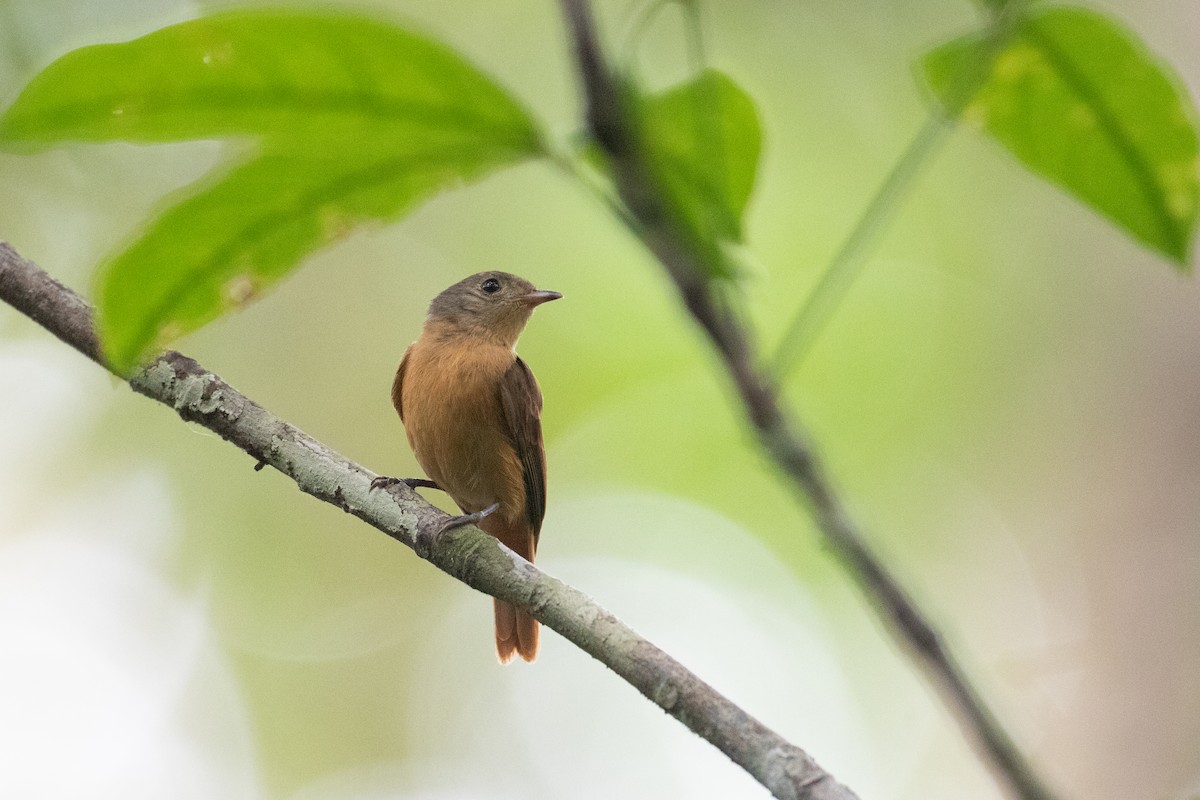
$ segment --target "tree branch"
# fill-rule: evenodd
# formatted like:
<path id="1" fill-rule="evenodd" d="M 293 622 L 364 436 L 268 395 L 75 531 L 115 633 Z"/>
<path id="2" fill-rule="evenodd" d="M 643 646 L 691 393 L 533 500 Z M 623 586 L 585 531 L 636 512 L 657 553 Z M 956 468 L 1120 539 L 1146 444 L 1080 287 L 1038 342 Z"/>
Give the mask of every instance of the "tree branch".
<path id="1" fill-rule="evenodd" d="M 711 288 L 705 263 L 674 224 L 642 153 L 619 85 L 606 65 L 587 0 L 559 0 L 573 41 L 586 103 L 586 118 L 594 137 L 609 155 L 616 189 L 638 226 L 643 243 L 660 261 L 676 285 L 686 307 L 707 334 L 729 374 L 760 443 L 788 480 L 832 547 L 881 617 L 887 629 L 923 668 L 958 719 L 968 737 L 997 780 L 1013 797 L 1029 800 L 1054 800 L 1051 793 L 975 690 L 933 626 L 875 554 L 851 518 L 799 425 L 784 413 L 772 384 L 758 366 L 744 327 Z"/>
<path id="2" fill-rule="evenodd" d="M 475 527 L 455 529 L 435 538 L 428 536 L 448 517 L 403 484 L 386 491 L 370 491 L 374 474 L 272 414 L 184 355 L 170 350 L 128 380 L 134 390 L 175 409 L 183 419 L 204 426 L 252 456 L 258 465 L 268 464 L 294 480 L 300 490 L 356 516 L 412 549 L 443 571 L 475 589 L 519 605 L 622 677 L 651 701 L 726 754 L 781 800 L 857 800 L 857 796 L 826 773 L 809 755 L 763 725 L 577 589 L 551 577 Z M 0 241 L 0 298 L 94 361 L 105 367 L 94 328 L 92 310 L 84 300 L 21 256 L 7 244 Z"/>

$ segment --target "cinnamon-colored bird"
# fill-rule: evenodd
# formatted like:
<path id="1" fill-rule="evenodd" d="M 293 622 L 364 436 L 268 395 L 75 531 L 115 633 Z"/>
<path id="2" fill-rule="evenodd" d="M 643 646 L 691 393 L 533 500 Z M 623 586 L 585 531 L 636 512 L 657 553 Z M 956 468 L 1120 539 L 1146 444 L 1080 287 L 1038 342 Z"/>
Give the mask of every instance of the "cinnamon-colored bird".
<path id="1" fill-rule="evenodd" d="M 546 502 L 546 466 L 540 419 L 543 398 L 531 371 L 514 350 L 519 336 L 537 305 L 562 297 L 558 292 L 540 290 L 516 275 L 494 271 L 475 274 L 446 289 L 432 300 L 421 336 L 406 350 L 393 383 L 392 398 L 416 458 L 430 479 L 453 499 L 470 520 L 530 562 L 534 560 Z M 496 649 L 501 663 L 508 663 L 515 654 L 531 662 L 537 655 L 539 623 L 524 610 L 494 599 Z"/>

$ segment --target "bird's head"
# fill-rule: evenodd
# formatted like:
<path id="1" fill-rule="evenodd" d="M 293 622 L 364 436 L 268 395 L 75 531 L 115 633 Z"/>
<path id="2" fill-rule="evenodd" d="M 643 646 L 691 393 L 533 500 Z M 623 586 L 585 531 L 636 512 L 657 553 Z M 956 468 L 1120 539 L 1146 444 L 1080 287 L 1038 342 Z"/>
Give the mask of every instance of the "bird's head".
<path id="1" fill-rule="evenodd" d="M 508 347 L 514 347 L 521 332 L 535 308 L 542 303 L 561 298 L 557 292 L 536 289 L 531 283 L 513 274 L 496 271 L 488 271 L 475 274 L 449 287 L 434 298 L 430 305 L 425 327 L 442 336 L 482 336 Z"/>

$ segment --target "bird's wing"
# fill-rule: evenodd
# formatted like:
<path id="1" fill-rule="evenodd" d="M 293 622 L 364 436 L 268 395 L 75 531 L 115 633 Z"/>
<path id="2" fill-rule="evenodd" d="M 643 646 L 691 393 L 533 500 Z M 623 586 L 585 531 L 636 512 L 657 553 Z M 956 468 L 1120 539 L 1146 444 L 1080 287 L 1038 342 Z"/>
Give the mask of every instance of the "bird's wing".
<path id="1" fill-rule="evenodd" d="M 394 406 L 403 423 L 404 415 L 402 404 L 402 391 L 404 378 L 409 357 L 414 345 L 410 345 L 406 350 L 397 370 L 393 383 L 391 397 Z"/>
<path id="2" fill-rule="evenodd" d="M 536 542 L 545 512 L 546 486 L 545 455 L 540 422 L 542 396 L 532 372 L 519 356 L 500 379 L 499 396 L 506 436 L 513 446 L 522 465 L 526 502 L 526 514 L 532 528 Z"/>

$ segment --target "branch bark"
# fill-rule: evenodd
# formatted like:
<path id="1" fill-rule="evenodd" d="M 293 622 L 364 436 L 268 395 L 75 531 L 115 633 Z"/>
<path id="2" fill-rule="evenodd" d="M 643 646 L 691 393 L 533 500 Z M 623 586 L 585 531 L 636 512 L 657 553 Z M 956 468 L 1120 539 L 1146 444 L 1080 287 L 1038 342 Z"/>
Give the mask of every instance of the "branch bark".
<path id="1" fill-rule="evenodd" d="M 634 230 L 672 278 L 686 307 L 709 338 L 730 377 L 759 442 L 789 482 L 801 502 L 808 507 L 818 527 L 873 606 L 886 628 L 924 671 L 958 719 L 965 734 L 1001 786 L 1020 800 L 1054 800 L 1054 795 L 1019 750 L 944 645 L 942 637 L 872 549 L 852 519 L 799 424 L 787 415 L 770 380 L 760 368 L 743 325 L 711 288 L 705 263 L 675 226 L 645 161 L 618 82 L 605 62 L 587 0 L 559 0 L 572 40 L 585 101 L 585 116 L 594 138 L 609 155 L 616 189 L 632 218 Z"/>
<path id="2" fill-rule="evenodd" d="M 300 490 L 358 517 L 416 552 L 441 570 L 477 590 L 527 608 L 538 619 L 614 671 L 654 703 L 726 754 L 781 800 L 858 800 L 855 794 L 828 774 L 806 753 L 745 712 L 580 591 L 544 573 L 474 526 L 430 536 L 448 516 L 402 484 L 386 491 L 371 491 L 370 484 L 376 475 L 272 414 L 187 356 L 170 350 L 128 380 L 133 390 L 175 409 L 182 419 L 206 427 L 253 457 L 258 465 L 268 464 L 294 480 Z M 0 298 L 100 365 L 105 367 L 88 303 L 0 241 Z"/>

